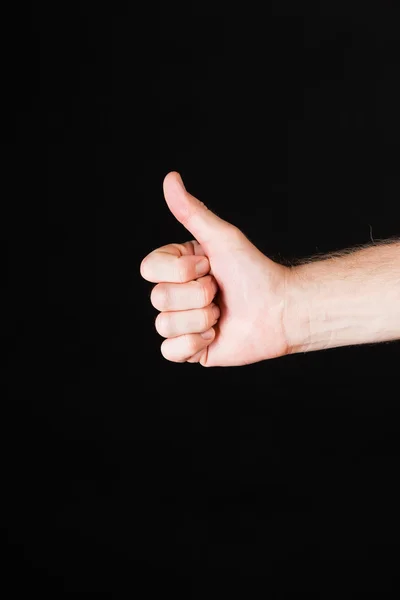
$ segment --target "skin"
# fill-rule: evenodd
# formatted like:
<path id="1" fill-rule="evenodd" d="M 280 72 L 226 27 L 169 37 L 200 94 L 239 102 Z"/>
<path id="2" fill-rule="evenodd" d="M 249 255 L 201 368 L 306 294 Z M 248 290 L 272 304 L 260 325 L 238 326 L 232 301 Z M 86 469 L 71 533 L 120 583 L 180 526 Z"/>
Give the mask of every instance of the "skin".
<path id="1" fill-rule="evenodd" d="M 239 366 L 285 355 L 289 350 L 283 323 L 285 304 L 285 292 L 289 268 L 277 264 L 261 253 L 238 228 L 218 217 L 201 202 L 187 192 L 178 173 L 170 172 L 164 180 L 164 195 L 168 206 L 176 219 L 196 238 L 183 244 L 169 244 L 153 251 L 143 259 L 140 268 L 142 278 L 157 284 L 151 292 L 151 302 L 160 313 L 156 319 L 155 325 L 159 334 L 166 338 L 160 347 L 163 357 L 174 362 L 197 362 L 204 366 Z M 196 274 L 195 265 L 200 257 L 206 257 L 204 269 L 200 275 Z M 207 331 L 212 335 L 211 339 L 204 339 L 200 333 Z M 217 319 L 213 313 L 213 306 L 217 307 Z"/>
<path id="2" fill-rule="evenodd" d="M 400 241 L 386 242 L 308 260 L 294 267 L 287 267 L 276 263 L 261 253 L 238 228 L 218 217 L 201 202 L 187 192 L 178 173 L 170 172 L 164 180 L 164 196 L 170 211 L 195 239 L 182 244 L 169 244 L 153 251 L 141 261 L 140 270 L 143 279 L 156 284 L 151 293 L 151 302 L 159 312 L 155 324 L 158 333 L 165 338 L 161 346 L 162 355 L 169 361 L 199 363 L 203 366 L 241 366 L 289 354 L 351 345 L 400 340 Z M 204 267 L 196 273 L 196 266 L 201 260 Z"/>

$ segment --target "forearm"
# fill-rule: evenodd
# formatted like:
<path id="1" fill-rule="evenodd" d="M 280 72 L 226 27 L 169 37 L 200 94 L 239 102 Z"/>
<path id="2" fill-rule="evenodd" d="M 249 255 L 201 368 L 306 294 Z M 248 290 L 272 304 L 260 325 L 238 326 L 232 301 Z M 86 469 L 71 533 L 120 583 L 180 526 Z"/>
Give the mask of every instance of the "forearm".
<path id="1" fill-rule="evenodd" d="M 339 253 L 323 260 L 314 260 L 290 268 L 290 275 L 288 279 L 288 296 L 285 317 L 285 327 L 290 353 L 306 352 L 342 346 L 381 342 L 400 339 L 400 242 L 372 246 L 351 252 Z"/>

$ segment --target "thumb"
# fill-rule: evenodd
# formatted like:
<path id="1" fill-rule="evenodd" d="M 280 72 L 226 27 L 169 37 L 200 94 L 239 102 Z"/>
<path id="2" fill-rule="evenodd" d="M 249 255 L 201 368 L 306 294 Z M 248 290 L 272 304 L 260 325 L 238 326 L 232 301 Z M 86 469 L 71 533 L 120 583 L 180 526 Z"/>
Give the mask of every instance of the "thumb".
<path id="1" fill-rule="evenodd" d="M 175 172 L 171 172 L 165 177 L 163 185 L 165 200 L 170 210 L 177 220 L 196 238 L 198 242 L 206 247 L 218 241 L 221 242 L 221 236 L 230 231 L 233 226 L 219 217 L 205 206 L 202 202 L 187 192 L 179 173 Z"/>

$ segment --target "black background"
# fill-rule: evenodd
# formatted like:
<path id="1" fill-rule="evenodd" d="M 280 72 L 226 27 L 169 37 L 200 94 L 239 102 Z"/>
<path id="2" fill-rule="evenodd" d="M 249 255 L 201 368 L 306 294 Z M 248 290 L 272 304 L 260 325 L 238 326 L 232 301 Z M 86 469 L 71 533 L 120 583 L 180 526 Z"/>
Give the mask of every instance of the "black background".
<path id="1" fill-rule="evenodd" d="M 210 2 L 140 6 L 136 3 L 42 5 L 3 14 L 2 59 L 2 245 L 6 256 L 4 330 L 8 357 L 3 370 L 1 491 L 2 586 L 56 598 L 78 593 L 119 597 L 127 593 L 150 599 L 161 593 L 204 598 L 215 592 L 223 598 L 241 581 L 251 598 L 250 586 L 259 582 L 267 593 L 303 592 L 353 598 L 357 592 L 388 593 L 396 589 L 399 535 L 397 478 L 400 446 L 398 412 L 398 343 L 342 348 L 287 357 L 246 367 L 204 369 L 197 365 L 168 363 L 161 357 L 150 298 L 151 285 L 139 275 L 140 260 L 157 246 L 192 238 L 170 214 L 162 197 L 162 180 L 169 170 L 179 170 L 188 189 L 224 218 L 241 228 L 266 255 L 283 261 L 399 235 L 399 10 L 395 2 L 279 2 L 271 2 L 265 12 L 244 5 L 219 8 Z M 209 583 L 217 574 L 223 583 Z"/>

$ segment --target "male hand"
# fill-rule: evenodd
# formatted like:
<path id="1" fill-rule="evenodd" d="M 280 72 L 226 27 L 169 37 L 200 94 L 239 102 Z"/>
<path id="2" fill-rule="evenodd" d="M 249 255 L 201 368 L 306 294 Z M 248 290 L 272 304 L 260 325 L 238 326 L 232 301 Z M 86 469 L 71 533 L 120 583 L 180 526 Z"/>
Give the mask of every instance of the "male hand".
<path id="1" fill-rule="evenodd" d="M 156 328 L 159 334 L 165 338 L 161 346 L 163 357 L 174 362 L 198 362 L 203 366 L 239 366 L 285 355 L 289 352 L 284 325 L 286 290 L 289 268 L 275 263 L 259 251 L 237 227 L 221 219 L 198 200 L 187 192 L 178 173 L 170 172 L 164 180 L 164 194 L 168 207 L 175 217 L 196 239 L 182 244 L 170 244 L 154 250 L 143 259 L 140 268 L 142 278 L 157 284 L 151 292 L 151 303 L 160 312 L 156 319 Z M 200 272 L 196 272 L 196 266 L 203 264 Z"/>

